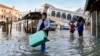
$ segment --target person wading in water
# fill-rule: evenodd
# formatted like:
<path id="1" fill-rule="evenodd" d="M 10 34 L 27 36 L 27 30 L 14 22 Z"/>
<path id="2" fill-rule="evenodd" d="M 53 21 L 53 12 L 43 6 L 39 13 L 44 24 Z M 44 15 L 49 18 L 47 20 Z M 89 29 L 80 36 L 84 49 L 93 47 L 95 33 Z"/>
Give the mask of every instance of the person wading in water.
<path id="1" fill-rule="evenodd" d="M 48 36 L 50 25 L 50 21 L 51 20 L 47 19 L 47 13 L 42 13 L 42 17 L 39 21 L 37 25 L 37 31 L 44 30 L 42 31 L 46 32 L 47 36 Z M 46 46 L 44 42 L 42 45 L 41 43 L 41 51 L 44 52 L 45 52 Z M 48 41 L 49 41 L 47 38 L 45 39 Z"/>

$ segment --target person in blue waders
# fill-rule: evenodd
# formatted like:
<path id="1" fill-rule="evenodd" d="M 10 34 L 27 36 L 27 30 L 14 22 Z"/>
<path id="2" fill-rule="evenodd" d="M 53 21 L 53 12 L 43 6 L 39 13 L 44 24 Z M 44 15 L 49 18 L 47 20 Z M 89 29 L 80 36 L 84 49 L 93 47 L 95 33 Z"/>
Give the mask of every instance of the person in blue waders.
<path id="1" fill-rule="evenodd" d="M 79 17 L 77 24 L 77 28 L 79 36 L 79 39 L 82 40 L 83 39 L 83 35 L 84 25 L 83 17 Z"/>
<path id="2" fill-rule="evenodd" d="M 37 31 L 44 30 L 44 33 L 45 31 L 48 37 L 48 34 L 50 26 L 50 21 L 47 17 L 47 13 L 42 13 L 42 17 L 39 21 L 37 25 Z M 41 51 L 44 52 L 45 52 L 46 46 L 44 42 L 42 45 L 41 43 Z M 50 41 L 48 39 L 45 40 Z"/>

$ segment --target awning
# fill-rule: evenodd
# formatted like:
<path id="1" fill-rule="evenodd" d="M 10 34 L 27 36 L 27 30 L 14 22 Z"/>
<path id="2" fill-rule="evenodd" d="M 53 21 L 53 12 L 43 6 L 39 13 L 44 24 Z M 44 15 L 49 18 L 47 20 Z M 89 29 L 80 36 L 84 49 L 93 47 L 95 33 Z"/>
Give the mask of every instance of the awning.
<path id="1" fill-rule="evenodd" d="M 100 0 L 86 0 L 85 11 L 93 11 L 99 8 L 100 2 Z"/>
<path id="2" fill-rule="evenodd" d="M 30 19 L 34 20 L 42 18 L 41 17 L 41 12 L 31 12 L 27 14 L 22 18 L 26 19 Z"/>

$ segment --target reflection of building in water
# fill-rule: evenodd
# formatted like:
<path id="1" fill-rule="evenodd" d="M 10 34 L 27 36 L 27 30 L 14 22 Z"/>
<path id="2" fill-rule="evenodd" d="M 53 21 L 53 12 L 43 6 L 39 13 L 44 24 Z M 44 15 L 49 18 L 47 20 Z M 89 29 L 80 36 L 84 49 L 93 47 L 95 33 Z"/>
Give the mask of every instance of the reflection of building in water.
<path id="1" fill-rule="evenodd" d="M 61 9 L 57 8 L 56 8 L 53 6 L 49 4 L 45 4 L 43 5 L 42 6 L 42 12 L 47 12 L 48 14 L 48 16 L 50 16 L 63 19 L 71 20 L 73 17 L 74 16 L 83 16 L 84 17 L 83 13 L 81 13 L 73 12 Z"/>
<path id="2" fill-rule="evenodd" d="M 9 19 L 13 18 L 11 19 L 16 20 L 18 17 L 19 19 L 19 17 L 21 13 L 20 11 L 16 10 L 14 6 L 12 8 L 2 4 L 0 4 L 0 20 L 5 20 L 8 16 Z"/>

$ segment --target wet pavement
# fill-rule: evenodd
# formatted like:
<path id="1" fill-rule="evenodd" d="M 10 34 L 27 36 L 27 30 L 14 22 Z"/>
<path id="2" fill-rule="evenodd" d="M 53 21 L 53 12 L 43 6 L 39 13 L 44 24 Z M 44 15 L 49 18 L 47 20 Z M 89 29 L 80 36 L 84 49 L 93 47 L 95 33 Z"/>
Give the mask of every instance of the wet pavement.
<path id="1" fill-rule="evenodd" d="M 13 28 L 11 37 L 9 34 L 8 38 L 6 35 L 5 37 L 5 33 L 2 33 L 0 28 L 0 56 L 100 56 L 99 53 L 100 53 L 99 48 L 100 50 L 100 44 L 99 39 L 97 42 L 97 39 L 93 37 L 90 36 L 89 32 L 85 30 L 84 32 L 84 36 L 83 41 L 77 39 L 79 38 L 78 35 L 77 31 L 76 30 L 73 36 L 70 36 L 70 34 L 69 30 L 61 30 L 57 29 L 56 31 L 50 31 L 49 34 L 48 38 L 50 41 L 46 43 L 47 47 L 46 45 L 46 51 L 45 53 L 41 53 L 40 50 L 40 46 L 34 48 L 29 46 L 28 41 L 28 36 L 31 34 L 27 34 L 22 31 L 23 32 L 18 31 L 17 32 L 15 28 Z"/>

